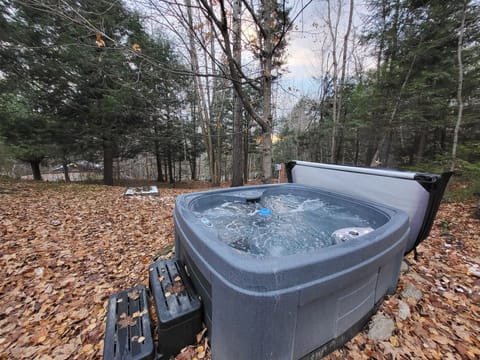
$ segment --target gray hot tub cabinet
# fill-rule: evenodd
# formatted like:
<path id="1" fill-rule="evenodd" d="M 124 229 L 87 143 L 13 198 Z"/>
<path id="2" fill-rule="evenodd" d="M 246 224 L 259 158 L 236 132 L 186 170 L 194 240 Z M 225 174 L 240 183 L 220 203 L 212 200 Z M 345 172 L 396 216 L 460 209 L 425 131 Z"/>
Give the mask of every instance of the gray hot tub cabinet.
<path id="1" fill-rule="evenodd" d="M 353 207 L 358 210 L 386 217 L 383 225 L 355 241 L 350 241 L 303 254 L 276 257 L 256 256 L 236 250 L 219 240 L 215 227 L 205 227 L 194 211 L 198 207 L 209 206 L 233 197 L 250 201 L 239 188 L 226 189 L 185 195 L 178 197 L 174 214 L 176 247 L 177 256 L 185 266 L 203 303 L 204 319 L 209 330 L 213 360 L 316 359 L 340 346 L 361 329 L 386 294 L 395 292 L 403 254 L 412 249 L 430 224 L 424 218 L 433 217 L 438 205 L 429 195 L 420 197 L 421 202 L 404 209 L 395 202 L 390 206 L 371 201 L 371 196 L 365 196 L 358 178 L 354 182 L 345 184 L 344 190 L 359 187 L 360 194 L 347 195 L 330 191 L 330 184 L 312 180 L 334 177 L 346 168 L 322 168 L 322 164 L 296 162 L 289 165 L 289 179 L 296 184 L 268 185 L 247 188 L 260 193 L 275 191 L 282 193 L 311 192 Z M 424 185 L 411 178 L 394 177 L 382 172 L 379 177 L 382 183 L 390 183 L 384 178 L 405 179 L 399 182 L 391 180 L 395 186 L 411 180 L 425 190 Z M 375 187 L 370 178 L 368 187 L 388 194 L 388 189 Z M 402 190 L 390 190 L 397 199 L 402 199 Z M 423 193 L 416 187 L 406 186 L 407 191 L 416 190 L 415 196 Z M 367 174 L 363 179 L 376 175 Z M 423 213 L 422 219 L 415 218 Z"/>

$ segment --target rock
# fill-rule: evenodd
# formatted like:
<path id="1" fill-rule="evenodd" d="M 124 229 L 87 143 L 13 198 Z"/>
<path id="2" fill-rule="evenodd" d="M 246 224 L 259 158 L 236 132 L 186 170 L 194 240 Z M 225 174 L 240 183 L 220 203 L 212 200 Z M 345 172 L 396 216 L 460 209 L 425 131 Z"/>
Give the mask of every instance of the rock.
<path id="1" fill-rule="evenodd" d="M 423 298 L 423 294 L 422 291 L 421 291 L 413 285 L 411 284 L 407 284 L 406 288 L 402 291 L 401 296 L 404 298 L 413 298 L 417 300 L 418 301 L 422 299 Z"/>
<path id="2" fill-rule="evenodd" d="M 402 261 L 401 265 L 400 272 L 403 274 L 407 273 L 409 270 L 409 265 L 404 261 Z"/>
<path id="3" fill-rule="evenodd" d="M 395 328 L 395 325 L 393 320 L 383 315 L 379 314 L 374 316 L 367 335 L 371 340 L 378 341 L 383 341 L 389 339 L 392 335 Z"/>
<path id="4" fill-rule="evenodd" d="M 399 310 L 398 311 L 398 315 L 401 320 L 404 320 L 410 317 L 411 315 L 410 309 L 408 305 L 408 304 L 401 300 L 399 300 L 398 303 Z"/>
<path id="5" fill-rule="evenodd" d="M 416 273 L 415 272 L 411 272 L 407 275 L 414 280 L 419 283 L 428 283 L 425 279 Z"/>

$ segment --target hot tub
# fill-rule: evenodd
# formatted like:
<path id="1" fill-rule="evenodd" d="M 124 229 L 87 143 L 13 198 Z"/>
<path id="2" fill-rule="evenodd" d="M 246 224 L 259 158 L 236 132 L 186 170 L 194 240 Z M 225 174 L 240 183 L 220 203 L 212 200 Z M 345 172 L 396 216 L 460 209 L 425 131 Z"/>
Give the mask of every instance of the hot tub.
<path id="1" fill-rule="evenodd" d="M 298 183 L 234 188 L 189 194 L 178 197 L 174 214 L 176 255 L 183 264 L 203 302 L 204 316 L 211 342 L 212 356 L 214 360 L 316 359 L 340 346 L 358 332 L 365 324 L 385 295 L 395 291 L 402 259 L 412 235 L 409 214 L 400 209 L 313 186 Z M 295 174 L 290 166 L 290 181 L 302 171 Z"/>
<path id="2" fill-rule="evenodd" d="M 368 315 L 385 294 L 395 289 L 409 229 L 407 216 L 404 212 L 347 198 L 309 187 L 296 185 L 260 186 L 248 189 L 231 189 L 186 195 L 178 199 L 175 212 L 176 248 L 179 257 L 185 264 L 204 305 L 206 322 L 211 334 L 212 351 L 214 359 L 298 359 L 334 339 L 340 337 Z M 304 231 L 296 229 L 300 210 L 294 209 L 278 214 L 266 204 L 272 196 L 296 197 L 320 203 L 326 206 L 351 212 L 346 217 L 361 217 L 360 222 L 365 224 L 330 224 L 326 231 L 332 239 L 325 246 L 301 243 Z M 228 206 L 232 207 L 235 203 L 251 209 L 252 227 L 258 226 L 257 232 L 261 232 L 262 222 L 283 222 L 281 238 L 289 228 L 292 240 L 299 244 L 282 249 L 283 241 L 276 242 L 276 229 L 272 227 L 271 242 L 256 243 L 254 236 L 263 236 L 251 231 L 250 238 L 228 237 L 228 228 L 218 228 L 214 209 L 224 210 Z M 354 239 L 338 239 L 332 234 L 341 229 L 375 229 Z M 263 209 L 269 209 L 271 214 L 261 215 Z"/>

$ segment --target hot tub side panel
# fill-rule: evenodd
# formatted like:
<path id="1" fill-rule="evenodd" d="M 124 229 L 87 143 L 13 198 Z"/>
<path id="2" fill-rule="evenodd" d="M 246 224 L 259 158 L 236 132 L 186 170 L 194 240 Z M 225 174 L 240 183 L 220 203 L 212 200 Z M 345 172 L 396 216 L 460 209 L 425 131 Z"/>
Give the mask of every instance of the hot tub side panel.
<path id="1" fill-rule="evenodd" d="M 175 218 L 176 240 L 176 249 L 179 257 L 185 263 L 204 304 L 206 322 L 211 336 L 212 354 L 214 360 L 233 359 L 231 360 L 298 359 L 331 342 L 336 338 L 341 338 L 351 327 L 364 320 L 386 293 L 395 289 L 408 233 L 408 217 L 404 214 L 395 231 L 390 231 L 384 240 L 388 245 L 377 253 L 340 257 L 333 262 L 316 263 L 308 265 L 308 281 L 299 277 L 296 285 L 266 291 L 252 287 L 248 289 L 234 284 L 228 280 L 234 270 L 227 268 L 206 249 L 203 243 L 210 240 L 200 238 L 176 212 Z M 275 280 L 289 277 L 272 267 Z M 321 274 L 312 281 L 311 272 Z M 329 274 L 325 274 L 325 267 L 327 263 L 330 268 Z M 247 278 L 254 279 L 254 274 L 248 274 Z"/>

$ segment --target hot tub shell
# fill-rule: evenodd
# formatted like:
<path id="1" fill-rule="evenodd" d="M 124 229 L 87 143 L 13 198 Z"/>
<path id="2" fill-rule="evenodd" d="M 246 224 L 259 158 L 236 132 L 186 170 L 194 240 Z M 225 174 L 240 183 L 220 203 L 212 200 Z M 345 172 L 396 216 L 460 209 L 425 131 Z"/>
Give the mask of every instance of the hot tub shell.
<path id="1" fill-rule="evenodd" d="M 276 191 L 280 193 L 311 192 L 349 204 L 360 211 L 377 213 L 388 218 L 385 224 L 358 239 L 307 253 L 280 257 L 256 256 L 240 252 L 219 240 L 215 228 L 206 228 L 194 211 L 197 206 L 209 206 L 236 197 L 251 202 L 250 195 L 246 194 L 244 188 L 233 188 L 179 196 L 174 213 L 176 253 L 191 278 L 203 304 L 205 322 L 208 327 L 213 360 L 317 359 L 345 343 L 362 328 L 386 294 L 392 293 L 396 290 L 401 262 L 405 253 L 412 250 L 428 233 L 449 175 L 440 177 L 374 170 L 346 185 L 345 193 L 328 191 L 332 188 L 337 191 L 337 181 L 315 181 L 341 172 L 339 179 L 345 182 L 347 171 L 357 177 L 356 168 L 344 167 L 333 168 L 314 163 L 294 162 L 288 166 L 289 181 L 297 184 L 267 185 L 248 187 L 249 192 L 259 193 Z M 361 195 L 365 186 L 375 193 L 375 178 L 384 186 L 376 189 L 385 195 L 390 191 L 401 204 L 405 204 L 403 197 L 412 195 L 414 203 L 405 208 L 388 206 L 388 196 L 379 199 L 385 204 L 370 201 L 376 194 Z"/>
<path id="2" fill-rule="evenodd" d="M 380 213 L 388 218 L 387 223 L 358 240 L 320 249 L 307 254 L 297 254 L 281 257 L 261 257 L 239 252 L 219 240 L 214 228 L 203 227 L 199 218 L 193 214 L 192 207 L 195 202 L 234 196 L 238 189 L 230 189 L 181 196 L 177 201 L 175 212 L 176 254 L 183 263 L 201 297 L 205 309 L 204 316 L 211 338 L 213 359 L 299 359 L 323 346 L 326 351 L 332 346 L 329 342 L 348 337 L 348 333 L 368 317 L 384 295 L 395 290 L 400 266 L 409 232 L 408 217 L 403 211 L 334 195 L 339 200 Z M 323 191 L 299 185 L 278 185 L 249 188 L 261 192 L 274 189 L 282 193 L 293 193 L 307 189 L 315 194 Z M 325 197 L 333 194 L 324 192 Z"/>

